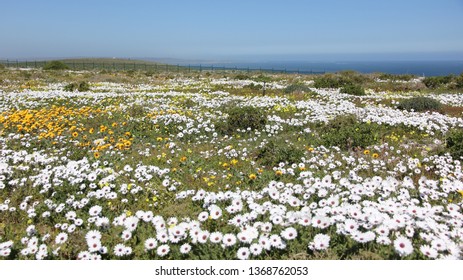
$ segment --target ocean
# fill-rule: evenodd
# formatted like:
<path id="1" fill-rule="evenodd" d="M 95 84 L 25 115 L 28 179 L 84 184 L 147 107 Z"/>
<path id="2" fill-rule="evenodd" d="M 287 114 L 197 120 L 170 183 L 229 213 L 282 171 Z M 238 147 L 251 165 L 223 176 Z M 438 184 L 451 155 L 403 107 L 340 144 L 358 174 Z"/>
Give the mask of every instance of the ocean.
<path id="1" fill-rule="evenodd" d="M 458 75 L 463 73 L 463 60 L 461 61 L 353 61 L 331 62 L 286 61 L 245 62 L 233 62 L 210 64 L 203 64 L 204 67 L 209 67 L 212 65 L 215 67 L 245 68 L 256 69 L 264 69 L 285 70 L 289 72 L 299 71 L 330 72 L 334 72 L 346 70 L 352 70 L 363 73 L 370 73 L 379 72 L 393 74 L 412 74 L 420 76 L 440 76 L 453 74 Z"/>

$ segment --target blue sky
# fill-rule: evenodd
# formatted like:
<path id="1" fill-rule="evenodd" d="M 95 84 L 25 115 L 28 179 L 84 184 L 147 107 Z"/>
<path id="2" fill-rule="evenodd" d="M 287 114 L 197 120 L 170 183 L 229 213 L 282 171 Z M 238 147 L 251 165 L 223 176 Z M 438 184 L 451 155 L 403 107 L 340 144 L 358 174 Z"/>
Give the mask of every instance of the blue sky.
<path id="1" fill-rule="evenodd" d="M 232 59 L 252 57 L 291 59 L 332 57 L 347 58 L 422 59 L 463 59 L 463 0 L 391 0 L 387 1 L 347 0 L 304 1 L 288 0 L 275 1 L 271 0 L 245 0 L 221 1 L 216 0 L 110 1 L 46 1 L 2 0 L 0 22 L 0 58 L 77 57 L 166 57 L 188 59 Z"/>

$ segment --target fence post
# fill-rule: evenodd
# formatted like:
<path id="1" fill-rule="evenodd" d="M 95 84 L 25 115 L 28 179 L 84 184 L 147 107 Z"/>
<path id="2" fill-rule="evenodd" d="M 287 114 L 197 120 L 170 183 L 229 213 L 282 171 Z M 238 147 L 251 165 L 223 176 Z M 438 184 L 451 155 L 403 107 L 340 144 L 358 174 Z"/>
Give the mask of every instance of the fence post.
<path id="1" fill-rule="evenodd" d="M 200 72 L 202 72 L 202 65 L 200 63 L 200 67 L 198 68 L 200 68 Z"/>

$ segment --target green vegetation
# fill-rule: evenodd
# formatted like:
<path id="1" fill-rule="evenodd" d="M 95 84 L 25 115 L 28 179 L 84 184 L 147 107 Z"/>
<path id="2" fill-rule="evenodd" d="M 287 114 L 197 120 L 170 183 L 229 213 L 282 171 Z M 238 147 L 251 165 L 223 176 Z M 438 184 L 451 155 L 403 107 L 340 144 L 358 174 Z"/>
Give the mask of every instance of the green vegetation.
<path id="1" fill-rule="evenodd" d="M 79 83 L 71 83 L 67 85 L 62 89 L 65 91 L 77 91 L 82 92 L 91 90 L 90 89 L 90 85 L 86 82 L 81 82 Z"/>
<path id="2" fill-rule="evenodd" d="M 345 85 L 350 83 L 350 82 L 343 78 L 332 74 L 327 74 L 315 79 L 314 82 L 314 87 L 317 88 L 339 88 Z"/>
<path id="3" fill-rule="evenodd" d="M 283 162 L 291 164 L 299 162 L 300 158 L 304 156 L 304 151 L 302 150 L 292 143 L 288 143 L 283 140 L 278 141 L 272 139 L 264 146 L 257 151 L 256 158 L 259 162 L 266 166 L 276 166 L 278 163 Z"/>
<path id="4" fill-rule="evenodd" d="M 341 88 L 340 92 L 352 95 L 360 96 L 365 95 L 365 91 L 364 88 L 358 85 L 352 84 L 348 84 Z"/>
<path id="5" fill-rule="evenodd" d="M 234 79 L 239 80 L 248 80 L 252 78 L 248 75 L 244 74 L 239 73 L 241 74 L 237 74 L 234 78 Z"/>
<path id="6" fill-rule="evenodd" d="M 68 67 L 64 62 L 60 61 L 51 61 L 49 62 L 48 62 L 43 66 L 43 70 L 65 70 L 69 69 L 69 65 Z"/>
<path id="7" fill-rule="evenodd" d="M 294 83 L 288 86 L 284 89 L 284 93 L 289 94 L 289 93 L 300 92 L 312 92 L 308 86 L 302 83 Z"/>
<path id="8" fill-rule="evenodd" d="M 441 109 L 442 105 L 440 102 L 432 98 L 426 97 L 413 97 L 413 98 L 402 100 L 398 106 L 399 109 L 403 110 L 419 112 L 430 111 L 438 111 Z"/>
<path id="9" fill-rule="evenodd" d="M 319 131 L 320 131 L 319 135 L 321 144 L 327 147 L 333 146 L 337 146 L 344 150 L 351 150 L 355 148 L 365 148 L 370 145 L 377 143 L 380 138 L 380 133 L 384 133 L 380 125 L 363 123 L 359 122 L 355 116 L 351 115 L 346 115 L 342 116 L 339 116 L 335 118 L 328 123 L 322 126 Z"/>
<path id="10" fill-rule="evenodd" d="M 357 72 L 353 71 L 344 71 L 334 74 L 326 74 L 320 77 L 314 78 L 314 88 L 339 88 L 350 85 L 362 85 L 373 79 L 367 75 L 363 75 Z"/>
<path id="11" fill-rule="evenodd" d="M 408 74 L 396 74 L 380 73 L 378 77 L 378 78 L 382 80 L 399 81 L 409 81 L 417 77 L 416 75 Z"/>
<path id="12" fill-rule="evenodd" d="M 442 76 L 428 77 L 423 80 L 423 82 L 426 86 L 426 87 L 431 89 L 435 89 L 448 84 L 453 80 L 453 76 L 449 75 L 450 76 Z"/>
<path id="13" fill-rule="evenodd" d="M 461 129 L 454 129 L 447 134 L 446 141 L 446 147 L 448 151 L 449 151 L 453 158 L 458 159 L 463 159 L 463 130 Z"/>
<path id="14" fill-rule="evenodd" d="M 239 129 L 244 130 L 250 129 L 253 130 L 260 129 L 264 127 L 267 121 L 267 117 L 263 110 L 255 107 L 247 106 L 249 107 L 234 107 L 228 111 L 228 117 L 226 127 L 227 132 L 231 133 L 235 132 Z"/>

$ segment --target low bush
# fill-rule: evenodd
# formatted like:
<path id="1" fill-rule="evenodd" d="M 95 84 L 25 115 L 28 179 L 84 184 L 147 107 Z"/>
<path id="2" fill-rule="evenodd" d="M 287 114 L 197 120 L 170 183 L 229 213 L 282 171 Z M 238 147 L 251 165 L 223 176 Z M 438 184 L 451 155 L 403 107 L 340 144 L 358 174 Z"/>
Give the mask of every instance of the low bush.
<path id="1" fill-rule="evenodd" d="M 399 81 L 409 81 L 417 77 L 415 76 L 417 75 L 409 74 L 396 74 L 382 73 L 380 74 L 379 74 L 378 78 L 382 80 Z"/>
<path id="2" fill-rule="evenodd" d="M 442 105 L 440 102 L 432 98 L 426 97 L 412 97 L 414 98 L 406 99 L 404 100 L 399 103 L 398 108 L 402 110 L 412 111 L 412 110 L 416 112 L 433 111 L 438 111 L 441 109 Z"/>
<path id="3" fill-rule="evenodd" d="M 78 83 L 71 83 L 67 85 L 62 89 L 65 91 L 77 91 L 82 92 L 89 91 L 90 89 L 90 87 L 88 83 L 86 82 L 82 82 Z"/>
<path id="4" fill-rule="evenodd" d="M 463 130 L 461 129 L 455 129 L 450 131 L 447 135 L 446 140 L 446 147 L 449 152 L 454 159 L 462 159 L 463 157 Z"/>
<path id="5" fill-rule="evenodd" d="M 320 77 L 315 79 L 313 84 L 315 88 L 338 88 L 343 86 L 347 84 L 346 80 L 336 76 L 332 75 L 324 75 L 326 76 Z"/>
<path id="6" fill-rule="evenodd" d="M 228 111 L 228 116 L 226 124 L 226 132 L 231 133 L 236 132 L 237 129 L 246 130 L 249 128 L 252 130 L 262 129 L 265 125 L 267 121 L 267 116 L 264 111 L 258 108 L 252 107 L 234 107 Z"/>
<path id="7" fill-rule="evenodd" d="M 234 78 L 234 79 L 239 80 L 248 80 L 252 78 L 248 75 L 244 74 L 237 74 Z"/>
<path id="8" fill-rule="evenodd" d="M 345 86 L 341 88 L 340 92 L 352 95 L 360 96 L 365 95 L 365 92 L 364 88 L 358 85 L 352 84 L 348 84 L 350 85 L 345 85 Z"/>
<path id="9" fill-rule="evenodd" d="M 61 61 L 51 61 L 49 62 L 48 62 L 44 65 L 43 70 L 66 70 L 70 68 L 63 62 Z"/>
<path id="10" fill-rule="evenodd" d="M 296 147 L 291 143 L 287 143 L 283 141 L 277 143 L 276 141 L 272 140 L 257 151 L 256 160 L 266 166 L 276 166 L 278 163 L 283 162 L 291 164 L 294 163 L 299 163 L 304 155 L 304 151 Z"/>
<path id="11" fill-rule="evenodd" d="M 344 71 L 337 74 L 326 74 L 318 78 L 314 79 L 314 88 L 340 88 L 349 85 L 355 84 L 359 85 L 365 83 L 367 80 L 366 76 L 365 76 L 353 71 Z"/>
<path id="12" fill-rule="evenodd" d="M 289 93 L 298 92 L 312 92 L 308 86 L 304 84 L 300 83 L 295 83 L 288 86 L 284 89 L 284 93 L 289 94 Z"/>
<path id="13" fill-rule="evenodd" d="M 453 79 L 453 76 L 449 75 L 450 76 L 440 76 L 428 77 L 423 80 L 423 82 L 426 86 L 427 88 L 431 89 L 435 89 L 450 83 Z"/>
<path id="14" fill-rule="evenodd" d="M 462 90 L 463 88 L 463 73 L 461 74 L 457 77 L 454 80 L 454 84 L 452 86 L 453 89 Z"/>
<path id="15" fill-rule="evenodd" d="M 378 142 L 380 135 L 379 135 L 382 130 L 380 125 L 359 122 L 355 116 L 351 115 L 345 116 L 338 116 L 320 128 L 320 144 L 328 147 L 331 146 L 336 146 L 344 150 L 351 150 L 355 148 L 365 148 Z"/>
<path id="16" fill-rule="evenodd" d="M 262 90 L 263 86 L 259 84 L 257 84 L 251 83 L 251 84 L 243 86 L 243 88 L 247 89 L 256 90 Z"/>

